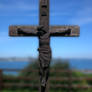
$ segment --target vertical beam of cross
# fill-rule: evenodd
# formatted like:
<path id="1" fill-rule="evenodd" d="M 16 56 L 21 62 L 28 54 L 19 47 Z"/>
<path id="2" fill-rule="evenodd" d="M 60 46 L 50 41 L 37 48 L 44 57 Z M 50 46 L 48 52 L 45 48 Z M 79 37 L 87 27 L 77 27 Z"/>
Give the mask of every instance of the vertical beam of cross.
<path id="1" fill-rule="evenodd" d="M 39 17 L 40 21 L 39 25 L 40 23 L 40 25 L 38 29 L 39 39 L 39 50 L 38 48 L 39 53 L 39 57 L 40 71 L 40 78 L 41 88 L 41 92 L 45 92 L 46 86 L 48 80 L 49 72 L 49 66 L 51 59 L 51 55 L 50 40 L 49 25 L 49 0 L 40 0 L 40 19 Z"/>

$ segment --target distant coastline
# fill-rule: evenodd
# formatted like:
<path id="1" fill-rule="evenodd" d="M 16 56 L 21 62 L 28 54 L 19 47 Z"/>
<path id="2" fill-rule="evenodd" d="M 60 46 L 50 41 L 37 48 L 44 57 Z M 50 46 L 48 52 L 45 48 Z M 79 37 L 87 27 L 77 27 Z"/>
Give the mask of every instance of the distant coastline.
<path id="1" fill-rule="evenodd" d="M 34 58 L 27 58 L 15 57 L 12 57 L 8 58 L 0 58 L 0 61 L 27 61 L 34 60 Z"/>
<path id="2" fill-rule="evenodd" d="M 32 61 L 33 59 L 33 61 L 37 59 L 38 58 L 28 57 L 10 57 L 6 58 L 4 57 L 0 57 L 0 61 Z M 88 60 L 92 61 L 92 59 L 89 59 L 85 58 L 87 59 L 83 58 L 66 58 L 68 59 L 60 58 L 52 58 L 52 62 L 54 59 L 54 61 L 58 59 L 59 61 L 59 59 L 64 61 L 68 61 L 72 60 L 76 61 L 74 60 L 81 61 L 81 60 L 84 61 L 82 60 L 86 61 Z"/>

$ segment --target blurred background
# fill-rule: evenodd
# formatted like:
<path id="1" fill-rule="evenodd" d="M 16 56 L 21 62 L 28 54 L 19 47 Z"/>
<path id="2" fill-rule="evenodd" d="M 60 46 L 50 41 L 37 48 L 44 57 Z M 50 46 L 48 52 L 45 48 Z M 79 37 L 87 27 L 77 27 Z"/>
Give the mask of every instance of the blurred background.
<path id="1" fill-rule="evenodd" d="M 53 87 L 57 87 L 59 92 L 65 92 L 71 90 L 78 92 L 80 92 L 80 90 L 84 92 L 91 92 L 92 90 L 91 86 L 90 86 L 92 83 L 91 79 L 92 75 L 92 30 L 91 32 L 92 24 L 92 0 L 64 0 L 50 0 L 50 25 L 79 25 L 80 27 L 80 36 L 78 37 L 51 37 L 52 58 L 51 65 L 51 72 L 50 76 L 52 80 L 51 80 L 49 85 L 52 85 L 51 89 L 49 86 L 49 90 L 53 91 L 57 91 Z M 5 82 L 8 84 L 5 86 L 9 86 L 10 84 L 7 83 L 16 83 L 15 82 L 22 84 L 25 83 L 25 78 L 20 78 L 21 80 L 13 80 L 15 79 L 19 79 L 20 75 L 21 76 L 28 77 L 28 74 L 30 78 L 30 82 L 33 89 L 28 88 L 24 87 L 24 90 L 21 85 L 19 89 L 14 86 L 9 89 L 4 88 L 4 92 L 13 92 L 15 89 L 20 92 L 21 90 L 25 92 L 29 92 L 31 89 L 32 91 L 40 89 L 36 86 L 36 82 L 31 80 L 34 76 L 39 76 L 37 72 L 34 70 L 38 70 L 38 50 L 37 52 L 38 46 L 38 38 L 36 37 L 9 37 L 9 26 L 12 25 L 39 25 L 39 0 L 0 0 L 0 51 L 0 62 L 1 76 L 3 72 L 3 82 Z M 79 89 L 71 87 L 66 87 L 66 86 L 71 84 L 72 86 L 72 83 L 82 85 L 86 85 L 86 87 L 82 87 Z M 78 79 L 74 81 L 71 78 L 71 75 L 74 77 L 79 78 L 79 81 Z M 23 71 L 29 70 L 32 72 L 28 73 Z M 70 70 L 68 72 L 62 71 L 60 71 L 64 69 L 65 70 Z M 62 86 L 62 84 L 65 84 L 64 88 L 60 86 Z M 84 76 L 87 79 L 82 80 Z M 65 77 L 66 79 L 62 79 L 61 77 Z M 27 83 L 29 82 L 26 78 Z M 81 89 L 86 88 L 86 90 Z M 70 79 L 68 79 L 66 77 L 70 78 Z M 70 82 L 67 80 L 71 80 Z M 33 71 L 30 70 L 32 69 Z M 69 76 L 70 73 L 70 77 Z"/>

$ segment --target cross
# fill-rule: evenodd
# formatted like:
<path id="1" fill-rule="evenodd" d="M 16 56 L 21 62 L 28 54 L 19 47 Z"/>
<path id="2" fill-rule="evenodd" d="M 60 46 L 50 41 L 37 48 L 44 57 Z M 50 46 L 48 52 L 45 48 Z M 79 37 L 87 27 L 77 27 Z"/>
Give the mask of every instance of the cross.
<path id="1" fill-rule="evenodd" d="M 39 9 L 40 7 L 39 20 L 39 26 L 25 26 L 11 25 L 9 28 L 9 35 L 12 36 L 16 37 L 17 36 L 21 36 L 19 37 L 24 36 L 28 37 L 31 36 L 37 36 L 39 39 L 39 49 L 38 47 L 39 55 L 39 67 L 40 83 L 41 88 L 40 92 L 45 92 L 46 88 L 47 80 L 48 82 L 49 71 L 50 63 L 52 55 L 51 54 L 50 41 L 50 37 L 53 36 L 58 36 L 71 37 L 75 37 L 79 36 L 80 32 L 80 30 L 79 26 L 75 25 L 76 26 L 49 26 L 49 0 L 40 0 L 40 5 Z"/>

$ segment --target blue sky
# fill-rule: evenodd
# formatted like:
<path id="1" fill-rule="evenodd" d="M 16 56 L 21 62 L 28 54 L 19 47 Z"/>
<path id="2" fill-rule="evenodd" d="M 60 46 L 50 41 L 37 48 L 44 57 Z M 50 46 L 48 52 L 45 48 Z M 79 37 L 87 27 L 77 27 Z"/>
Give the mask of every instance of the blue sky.
<path id="1" fill-rule="evenodd" d="M 50 25 L 79 25 L 80 27 L 80 37 L 66 37 L 68 38 L 62 37 L 52 37 L 51 39 L 51 43 L 52 53 L 53 57 L 66 58 L 92 58 L 92 18 L 92 0 L 50 0 Z M 0 0 L 0 57 L 14 57 L 12 56 L 20 57 L 29 57 L 27 56 L 36 57 L 38 56 L 37 47 L 38 49 L 38 38 L 30 37 L 25 37 L 27 38 L 21 37 L 22 38 L 16 37 L 18 38 L 9 37 L 8 32 L 9 32 L 8 27 L 9 29 L 9 25 L 31 25 L 38 25 L 39 23 L 39 0 Z"/>

